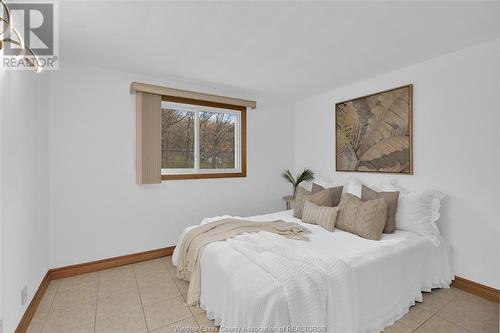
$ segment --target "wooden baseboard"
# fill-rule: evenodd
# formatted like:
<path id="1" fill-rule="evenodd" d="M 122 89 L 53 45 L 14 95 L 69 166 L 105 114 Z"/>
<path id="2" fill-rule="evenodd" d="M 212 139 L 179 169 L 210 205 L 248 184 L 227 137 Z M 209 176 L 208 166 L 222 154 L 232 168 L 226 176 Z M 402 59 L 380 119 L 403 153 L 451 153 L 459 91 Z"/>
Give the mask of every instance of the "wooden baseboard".
<path id="1" fill-rule="evenodd" d="M 50 271 L 51 275 L 51 279 L 56 279 L 74 276 L 76 275 L 93 272 L 139 262 L 153 259 L 166 256 L 172 255 L 175 247 L 169 247 L 143 252 L 121 256 L 85 263 L 52 269 Z"/>
<path id="2" fill-rule="evenodd" d="M 14 333 L 25 333 L 33 317 L 44 294 L 51 280 L 50 271 L 47 271 L 46 275 L 41 282 L 36 292 L 27 308 L 18 325 Z"/>
<path id="3" fill-rule="evenodd" d="M 472 281 L 456 276 L 454 281 L 452 282 L 451 286 L 476 295 L 497 303 L 499 303 L 500 295 L 500 291 L 494 288 L 483 285 L 476 282 Z"/>
<path id="4" fill-rule="evenodd" d="M 51 280 L 74 276 L 76 275 L 98 271 L 144 261 L 172 255 L 175 248 L 175 246 L 126 255 L 90 262 L 67 266 L 48 270 L 38 289 L 15 330 L 15 333 L 25 333 L 48 286 Z"/>

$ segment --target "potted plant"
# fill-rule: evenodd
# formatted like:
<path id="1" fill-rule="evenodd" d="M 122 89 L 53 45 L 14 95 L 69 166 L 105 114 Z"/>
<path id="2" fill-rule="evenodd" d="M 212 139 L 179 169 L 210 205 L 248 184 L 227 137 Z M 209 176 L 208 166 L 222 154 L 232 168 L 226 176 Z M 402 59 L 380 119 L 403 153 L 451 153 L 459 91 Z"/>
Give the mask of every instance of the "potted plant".
<path id="1" fill-rule="evenodd" d="M 281 176 L 288 182 L 292 184 L 293 188 L 293 194 L 292 196 L 284 197 L 284 200 L 287 201 L 287 208 L 289 208 L 289 202 L 293 201 L 295 198 L 297 189 L 300 183 L 304 182 L 305 181 L 310 181 L 314 180 L 314 173 L 312 170 L 305 168 L 302 172 L 297 175 L 295 179 L 290 170 L 286 170 L 282 172 Z"/>

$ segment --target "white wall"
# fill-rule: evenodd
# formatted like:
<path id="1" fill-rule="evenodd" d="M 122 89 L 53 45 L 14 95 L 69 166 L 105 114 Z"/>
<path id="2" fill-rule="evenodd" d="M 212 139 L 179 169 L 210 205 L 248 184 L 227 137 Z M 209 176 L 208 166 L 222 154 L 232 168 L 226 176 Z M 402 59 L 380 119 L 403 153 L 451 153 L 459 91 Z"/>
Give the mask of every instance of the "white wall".
<path id="1" fill-rule="evenodd" d="M 414 114 L 413 118 L 414 160 L 414 175 L 409 176 L 351 173 L 369 184 L 385 179 L 397 178 L 401 185 L 411 190 L 439 189 L 449 195 L 442 209 L 442 216 L 438 223 L 442 234 L 452 243 L 456 275 L 500 289 L 500 227 L 498 209 L 500 201 L 500 151 L 498 147 L 500 140 L 500 39 L 347 86 L 304 100 L 295 106 L 295 168 L 309 167 L 325 178 L 333 178 L 347 174 L 335 172 L 334 103 L 410 83 L 414 83 Z"/>
<path id="2" fill-rule="evenodd" d="M 3 308 L 3 254 L 3 228 L 2 207 L 3 209 L 2 193 L 1 189 L 3 188 L 2 177 L 1 178 L 2 170 L 2 155 L 1 151 L 2 139 L 1 131 L 2 127 L 2 117 L 4 106 L 3 98 L 4 94 L 4 87 L 6 86 L 5 71 L 0 70 L 0 322 L 0 333 L 4 333 L 3 326 L 3 319 L 4 315 Z"/>
<path id="3" fill-rule="evenodd" d="M 3 326 L 3 315 L 4 317 L 3 308 L 3 253 L 3 228 L 2 209 L 3 205 L 2 198 L 2 190 L 3 186 L 1 174 L 2 174 L 2 154 L 0 150 L 0 333 L 4 333 Z M 0 70 L 0 149 L 2 144 L 2 137 L 1 132 L 2 124 L 3 104 L 4 88 L 6 84 L 5 76 L 5 72 L 2 70 Z"/>
<path id="4" fill-rule="evenodd" d="M 2 87 L 0 131 L 1 173 L 1 242 L 2 285 L 1 296 L 4 324 L 4 332 L 13 332 L 49 267 L 48 252 L 48 129 L 48 81 L 46 72 L 38 75 L 32 72 L 5 72 L 0 72 Z M 21 307 L 21 290 L 24 285 L 28 285 L 28 302 Z"/>
<path id="5" fill-rule="evenodd" d="M 110 70 L 63 63 L 59 71 L 52 73 L 49 122 L 50 170 L 50 267 L 56 267 L 174 245 L 178 236 L 185 226 L 199 223 L 203 217 L 222 214 L 249 215 L 274 211 L 285 208 L 281 198 L 291 190 L 280 178 L 280 172 L 285 168 L 293 168 L 293 117 L 290 105 L 261 96 L 249 96 L 227 90 L 166 80 Z M 246 98 L 256 97 L 259 109 L 247 111 L 247 178 L 165 181 L 160 185 L 140 186 L 135 183 L 134 140 L 135 97 L 129 94 L 129 87 L 132 81 L 161 84 L 188 89 Z"/>

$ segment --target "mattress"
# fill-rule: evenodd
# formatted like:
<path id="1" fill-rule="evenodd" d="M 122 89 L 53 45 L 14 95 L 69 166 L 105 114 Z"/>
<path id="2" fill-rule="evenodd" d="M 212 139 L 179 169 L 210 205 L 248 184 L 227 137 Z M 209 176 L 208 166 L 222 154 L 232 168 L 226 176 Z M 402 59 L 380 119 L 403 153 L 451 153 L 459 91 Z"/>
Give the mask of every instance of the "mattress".
<path id="1" fill-rule="evenodd" d="M 422 291 L 429 291 L 433 288 L 448 288 L 454 276 L 449 243 L 441 237 L 437 246 L 429 238 L 409 232 L 396 230 L 393 234 L 384 234 L 379 241 L 367 240 L 353 234 L 336 229 L 330 232 L 318 226 L 304 223 L 292 216 L 292 210 L 244 218 L 255 221 L 281 220 L 298 223 L 309 229 L 309 241 L 295 243 L 297 247 L 304 247 L 308 252 L 331 256 L 340 259 L 347 264 L 355 275 L 355 294 L 359 305 L 356 311 L 358 325 L 357 332 L 378 332 L 390 325 L 407 313 L 410 306 L 422 301 Z M 286 296 L 282 285 L 278 280 L 239 252 L 234 250 L 225 240 L 207 245 L 201 257 L 201 291 L 200 306 L 206 310 L 209 319 L 214 319 L 219 326 L 231 330 L 235 328 L 266 329 L 282 326 L 290 321 Z M 244 239 L 251 235 L 241 234 L 234 239 Z M 178 255 L 175 251 L 172 260 L 176 264 Z M 218 218 L 205 219 L 203 223 L 207 223 Z M 183 236 L 191 227 L 186 229 L 180 237 L 179 243 Z"/>

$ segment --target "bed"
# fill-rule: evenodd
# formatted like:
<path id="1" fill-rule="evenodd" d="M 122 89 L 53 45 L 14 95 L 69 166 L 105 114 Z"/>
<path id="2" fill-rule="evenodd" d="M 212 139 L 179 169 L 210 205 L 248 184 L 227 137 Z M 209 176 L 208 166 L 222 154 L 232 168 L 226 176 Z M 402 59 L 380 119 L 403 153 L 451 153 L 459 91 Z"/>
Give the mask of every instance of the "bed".
<path id="1" fill-rule="evenodd" d="M 295 218 L 290 210 L 275 213 L 244 218 L 248 220 L 259 221 L 281 220 L 298 223 L 309 229 L 308 241 L 296 241 L 268 233 L 244 234 L 235 237 L 231 240 L 212 243 L 205 247 L 201 260 L 201 285 L 200 306 L 206 310 L 208 318 L 214 320 L 222 329 L 231 330 L 244 328 L 261 331 L 267 331 L 289 326 L 292 322 L 290 306 L 290 293 L 284 286 L 283 281 L 255 262 L 252 257 L 234 248 L 235 242 L 245 242 L 251 245 L 263 240 L 270 244 L 283 244 L 311 259 L 319 256 L 340 259 L 348 268 L 351 274 L 345 286 L 337 286 L 337 292 L 327 297 L 331 303 L 344 312 L 330 315 L 339 323 L 339 318 L 353 317 L 352 327 L 332 329 L 331 322 L 325 324 L 329 331 L 376 332 L 393 323 L 407 313 L 410 306 L 422 300 L 422 291 L 429 291 L 433 288 L 448 288 L 454 276 L 449 243 L 439 235 L 438 242 L 411 232 L 397 230 L 392 234 L 383 234 L 381 241 L 367 240 L 353 234 L 336 229 L 330 232 L 316 225 L 306 224 Z M 209 223 L 222 217 L 206 219 L 201 223 Z M 176 266 L 178 253 L 174 252 L 172 260 Z M 184 235 L 192 227 L 188 227 L 179 238 L 179 244 Z M 294 303 L 301 303 L 300 299 L 295 298 Z M 345 303 L 346 298 L 350 298 L 351 303 Z M 350 308 L 350 312 L 346 312 L 346 308 Z"/>

